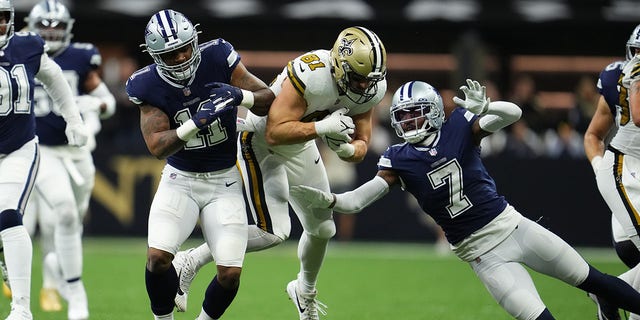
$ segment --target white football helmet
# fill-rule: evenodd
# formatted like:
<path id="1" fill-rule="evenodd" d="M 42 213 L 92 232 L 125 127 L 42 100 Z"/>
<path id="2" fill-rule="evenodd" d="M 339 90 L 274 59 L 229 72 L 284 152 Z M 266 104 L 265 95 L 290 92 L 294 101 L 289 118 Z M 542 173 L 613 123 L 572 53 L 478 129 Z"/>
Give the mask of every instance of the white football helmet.
<path id="1" fill-rule="evenodd" d="M 386 72 L 386 62 L 387 60 L 385 48 L 383 44 L 375 33 L 363 27 L 349 27 L 340 33 L 331 51 L 331 56 L 333 65 L 332 68 L 336 82 L 341 92 L 347 95 L 349 99 L 356 103 L 361 104 L 371 100 L 377 93 L 377 83 L 385 78 Z M 366 88 L 362 88 L 356 84 L 368 81 Z"/>
<path id="2" fill-rule="evenodd" d="M 173 10 L 162 10 L 152 16 L 146 27 L 145 34 L 145 44 L 140 45 L 144 50 L 149 53 L 157 65 L 160 72 L 165 76 L 178 82 L 188 79 L 194 75 L 201 61 L 201 54 L 198 44 L 198 36 L 197 25 L 193 25 L 183 14 Z M 178 50 L 184 50 L 186 46 L 191 46 L 192 52 L 191 57 L 181 64 L 171 65 L 164 61 L 163 56 L 168 53 Z"/>
<path id="3" fill-rule="evenodd" d="M 54 53 L 68 46 L 73 35 L 71 32 L 75 20 L 71 18 L 69 11 L 62 3 L 57 0 L 44 0 L 35 5 L 25 19 L 28 25 L 29 30 L 34 32 L 41 36 L 47 44 L 49 53 Z"/>
<path id="4" fill-rule="evenodd" d="M 399 137 L 410 143 L 414 144 L 423 141 L 426 137 L 439 131 L 443 124 L 445 115 L 443 101 L 436 89 L 427 83 L 419 81 L 412 81 L 402 85 L 394 94 L 392 98 L 392 104 L 390 108 L 391 124 Z"/>
<path id="5" fill-rule="evenodd" d="M 10 0 L 0 0 L 0 19 L 4 20 L 4 22 L 0 21 L 0 47 L 5 46 L 14 33 L 14 8 Z"/>
<path id="6" fill-rule="evenodd" d="M 633 31 L 628 40 L 626 46 L 626 59 L 629 60 L 636 54 L 635 51 L 636 48 L 640 49 L 640 25 L 638 25 Z"/>

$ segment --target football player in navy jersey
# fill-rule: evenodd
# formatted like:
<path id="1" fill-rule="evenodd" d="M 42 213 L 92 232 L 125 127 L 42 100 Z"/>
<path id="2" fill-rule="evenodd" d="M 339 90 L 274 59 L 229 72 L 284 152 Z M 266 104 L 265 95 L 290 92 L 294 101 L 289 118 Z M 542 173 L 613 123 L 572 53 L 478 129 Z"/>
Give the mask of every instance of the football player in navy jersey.
<path id="1" fill-rule="evenodd" d="M 55 103 L 60 106 L 59 111 L 65 122 L 65 143 L 74 146 L 83 146 L 88 138 L 88 130 L 84 124 L 74 100 L 72 92 L 67 82 L 63 81 L 63 73 L 59 66 L 46 54 L 44 41 L 34 33 L 14 32 L 14 8 L 9 0 L 0 0 L 0 72 L 6 76 L 0 76 L 0 87 L 5 88 L 9 97 L 0 100 L 0 233 L 2 239 L 9 281 L 12 291 L 12 310 L 7 319 L 32 319 L 30 308 L 30 288 L 32 253 L 32 244 L 26 228 L 22 225 L 22 216 L 34 184 L 40 158 L 35 128 L 35 114 L 33 108 L 35 80 L 42 82 Z"/>
<path id="2" fill-rule="evenodd" d="M 624 171 L 630 172 L 635 170 L 635 166 L 629 161 L 640 156 L 640 144 L 634 141 L 639 132 L 632 119 L 637 119 L 632 116 L 627 88 L 622 85 L 621 81 L 624 75 L 622 71 L 625 66 L 640 50 L 640 25 L 637 25 L 630 36 L 625 46 L 626 60 L 616 61 L 606 66 L 600 74 L 597 86 L 601 95 L 598 102 L 596 111 L 584 136 L 584 146 L 586 155 L 593 167 L 597 182 L 598 189 L 612 212 L 611 225 L 614 247 L 621 260 L 632 269 L 619 276 L 628 283 L 633 283 L 633 279 L 638 275 L 640 259 L 640 240 L 637 229 L 638 221 L 635 227 L 629 215 L 633 216 L 634 209 L 640 206 L 637 202 L 640 195 L 632 193 L 635 188 L 635 178 L 620 174 Z M 592 299 L 598 303 L 600 318 L 611 319 L 620 319 L 617 309 L 608 307 L 606 303 L 599 303 L 596 297 L 591 295 Z M 614 166 L 621 170 L 613 170 Z"/>
<path id="3" fill-rule="evenodd" d="M 198 30 L 182 13 L 171 10 L 162 10 L 152 16 L 145 30 L 145 49 L 156 62 L 134 73 L 127 82 L 126 89 L 131 101 L 139 106 L 141 130 L 149 151 L 159 159 L 168 159 L 150 209 L 148 224 L 148 247 L 146 269 L 146 286 L 155 319 L 173 319 L 174 297 L 178 291 L 178 275 L 172 263 L 175 254 L 194 229 L 199 218 L 204 236 L 212 254 L 216 257 L 217 273 L 207 288 L 199 319 L 219 319 L 237 293 L 248 236 L 242 179 L 237 165 L 236 128 L 237 106 L 243 106 L 264 116 L 275 96 L 265 83 L 250 73 L 241 62 L 238 54 L 230 43 L 220 38 L 198 45 Z"/>
<path id="4" fill-rule="evenodd" d="M 352 191 L 335 194 L 304 186 L 291 187 L 290 193 L 308 199 L 308 206 L 330 208 L 340 212 L 356 213 L 384 196 L 392 185 L 400 185 L 417 199 L 421 207 L 442 227 L 455 255 L 468 263 L 497 302 L 514 318 L 546 320 L 554 318 L 541 299 L 530 276 L 523 265 L 619 304 L 624 310 L 640 311 L 640 294 L 620 279 L 603 274 L 591 266 L 571 247 L 554 233 L 523 216 L 497 192 L 495 183 L 481 162 L 479 145 L 482 138 L 518 120 L 522 114 L 520 108 L 513 103 L 502 101 L 491 102 L 486 96 L 486 88 L 476 81 L 467 80 L 467 85 L 461 87 L 466 99 L 455 97 L 454 101 L 459 107 L 444 108 L 441 96 L 433 87 L 424 82 L 412 81 L 401 86 L 394 94 L 390 110 L 392 126 L 405 143 L 390 146 L 379 159 L 377 176 Z"/>
<path id="5" fill-rule="evenodd" d="M 43 285 L 40 295 L 40 306 L 45 311 L 58 311 L 62 309 L 57 292 L 58 285 L 68 302 L 68 319 L 87 319 L 89 315 L 87 297 L 82 280 L 82 222 L 89 205 L 90 196 L 94 185 L 95 169 L 91 152 L 95 146 L 95 135 L 101 128 L 100 120 L 110 117 L 115 111 L 115 99 L 101 79 L 98 72 L 101 62 L 101 57 L 96 47 L 88 43 L 71 43 L 73 21 L 67 8 L 57 0 L 46 0 L 35 5 L 26 19 L 28 30 L 40 35 L 46 42 L 48 55 L 62 68 L 64 77 L 71 87 L 85 122 L 90 129 L 89 144 L 81 148 L 70 147 L 65 143 L 64 122 L 56 106 L 39 82 L 34 89 L 34 111 L 36 115 L 36 133 L 39 138 L 42 159 L 34 192 L 26 209 L 25 224 L 33 235 L 35 231 L 35 223 L 39 222 L 43 252 Z"/>

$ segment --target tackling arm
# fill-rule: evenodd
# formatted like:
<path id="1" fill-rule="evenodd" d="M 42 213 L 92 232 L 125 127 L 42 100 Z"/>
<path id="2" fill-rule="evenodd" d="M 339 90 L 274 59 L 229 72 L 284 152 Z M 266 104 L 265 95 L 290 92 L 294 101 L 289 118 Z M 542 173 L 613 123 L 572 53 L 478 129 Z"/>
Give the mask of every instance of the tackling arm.
<path id="1" fill-rule="evenodd" d="M 240 105 L 250 109 L 255 114 L 261 116 L 267 115 L 270 107 L 276 95 L 271 90 L 264 82 L 247 70 L 245 66 L 240 61 L 235 68 L 232 74 L 230 84 L 239 88 L 240 88 L 243 94 L 243 98 Z"/>
<path id="2" fill-rule="evenodd" d="M 392 171 L 386 170 L 381 170 L 375 177 L 354 190 L 338 194 L 328 193 L 312 187 L 304 186 L 295 186 L 290 188 L 290 193 L 298 198 L 304 198 L 309 202 L 309 206 L 316 208 L 332 208 L 336 211 L 343 213 L 350 214 L 359 212 L 387 194 L 390 187 L 398 181 L 398 177 Z"/>

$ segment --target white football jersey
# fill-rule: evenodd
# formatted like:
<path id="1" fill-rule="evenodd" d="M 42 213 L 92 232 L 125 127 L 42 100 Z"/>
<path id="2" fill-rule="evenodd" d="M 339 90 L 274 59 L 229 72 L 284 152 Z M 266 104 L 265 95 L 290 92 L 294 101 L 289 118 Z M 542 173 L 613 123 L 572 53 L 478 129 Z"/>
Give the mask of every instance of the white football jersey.
<path id="1" fill-rule="evenodd" d="M 378 89 L 376 95 L 368 102 L 361 104 L 357 104 L 350 100 L 345 93 L 341 95 L 331 70 L 331 59 L 329 50 L 316 50 L 304 54 L 289 62 L 271 85 L 271 89 L 277 96 L 280 92 L 283 81 L 288 78 L 294 87 L 304 98 L 307 103 L 307 109 L 301 121 L 306 122 L 321 120 L 332 112 L 344 107 L 349 109 L 347 115 L 351 116 L 367 112 L 381 101 L 386 91 L 387 85 L 386 79 L 377 83 Z M 266 125 L 266 117 L 259 117 L 249 113 L 246 119 L 255 127 L 255 131 L 264 132 Z"/>
<path id="2" fill-rule="evenodd" d="M 640 128 L 634 124 L 629 104 L 629 98 L 627 93 L 627 89 L 619 84 L 620 94 L 620 101 L 619 114 L 616 118 L 619 127 L 617 132 L 611 141 L 610 145 L 624 154 L 633 156 L 640 159 Z"/>

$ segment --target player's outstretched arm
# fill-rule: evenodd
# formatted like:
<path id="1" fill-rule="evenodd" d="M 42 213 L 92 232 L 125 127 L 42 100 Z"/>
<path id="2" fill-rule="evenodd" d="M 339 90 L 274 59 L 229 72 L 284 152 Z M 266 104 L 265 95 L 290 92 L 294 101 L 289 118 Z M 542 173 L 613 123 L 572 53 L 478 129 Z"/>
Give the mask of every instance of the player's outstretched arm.
<path id="1" fill-rule="evenodd" d="M 304 186 L 294 186 L 290 188 L 290 192 L 294 197 L 306 199 L 309 203 L 309 207 L 318 208 L 331 208 L 338 212 L 349 214 L 357 213 L 370 205 L 387 194 L 391 185 L 396 183 L 390 181 L 397 181 L 395 174 L 388 174 L 388 171 L 379 171 L 378 175 L 354 190 L 338 194 L 329 193 L 312 187 Z"/>

